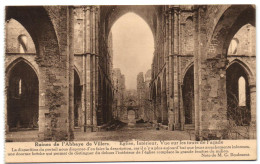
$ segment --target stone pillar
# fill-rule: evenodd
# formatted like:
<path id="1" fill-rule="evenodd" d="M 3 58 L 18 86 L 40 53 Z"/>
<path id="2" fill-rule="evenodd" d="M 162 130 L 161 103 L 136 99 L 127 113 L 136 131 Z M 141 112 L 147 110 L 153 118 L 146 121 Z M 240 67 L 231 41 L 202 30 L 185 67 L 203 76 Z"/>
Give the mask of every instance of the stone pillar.
<path id="1" fill-rule="evenodd" d="M 200 140 L 200 118 L 199 97 L 199 72 L 199 55 L 198 57 L 199 52 L 198 45 L 199 47 L 198 41 L 199 43 L 199 25 L 198 12 L 199 11 L 195 10 L 194 15 L 194 30 L 195 28 L 194 37 L 194 44 L 195 42 L 194 51 L 194 89 L 195 113 L 195 132 L 196 140 Z"/>
<path id="2" fill-rule="evenodd" d="M 256 86 L 254 85 L 250 85 L 250 103 L 251 115 L 251 119 L 249 133 L 249 138 L 252 139 L 256 139 Z"/>
<path id="3" fill-rule="evenodd" d="M 158 118 L 157 113 L 156 98 L 156 94 L 155 97 L 153 100 L 153 123 L 157 123 L 157 116 Z"/>
<path id="4" fill-rule="evenodd" d="M 185 120 L 185 114 L 183 104 L 183 94 L 182 96 L 183 78 L 181 78 L 185 76 L 182 75 L 181 60 L 180 58 L 179 60 L 179 99 L 180 105 L 179 103 L 180 109 L 180 130 L 184 130 Z M 179 34 L 180 32 L 179 39 L 180 47 L 179 49 L 180 55 L 183 55 L 183 48 L 182 44 L 184 44 L 180 41 L 183 37 L 183 34 L 184 24 L 181 24 L 180 21 L 180 17 L 179 19 Z"/>
<path id="5" fill-rule="evenodd" d="M 90 96 L 91 88 L 91 66 L 91 25 L 90 12 L 91 7 L 89 6 L 86 7 L 85 16 L 85 69 L 85 76 L 84 74 L 85 82 L 85 100 L 84 98 L 85 104 L 85 121 L 84 130 L 85 132 L 90 131 L 92 131 L 91 122 L 92 122 L 91 111 L 91 103 L 92 105 L 91 98 L 91 94 Z"/>
<path id="6" fill-rule="evenodd" d="M 90 110 L 89 114 L 90 122 L 90 126 L 91 132 L 94 131 L 93 120 L 94 116 L 93 111 L 94 113 L 94 107 L 95 103 L 94 98 L 94 77 L 95 79 L 94 72 L 94 53 L 95 49 L 94 38 L 95 34 L 93 33 L 95 21 L 94 23 L 93 16 L 94 15 L 93 10 L 94 6 L 91 6 L 90 11 L 90 30 L 89 28 L 90 32 L 90 89 Z"/>
<path id="7" fill-rule="evenodd" d="M 96 103 L 95 102 L 96 106 L 95 114 L 96 118 L 95 121 L 94 119 L 96 126 L 99 118 L 98 117 L 98 112 L 100 111 L 99 96 L 102 96 L 100 95 L 99 94 L 99 90 L 101 89 L 99 85 L 99 80 L 102 80 L 100 79 L 99 78 L 99 70 L 98 65 L 99 61 L 98 46 L 99 46 L 98 43 L 99 43 L 98 40 L 99 35 L 98 37 L 99 27 L 98 28 L 99 23 L 99 19 L 98 15 L 99 13 L 99 9 L 100 8 L 96 7 L 95 14 L 95 44 L 96 42 L 95 47 L 96 45 L 95 52 L 95 70 L 96 82 L 95 80 L 96 85 L 95 90 L 96 90 L 95 94 L 97 95 L 95 97 Z M 101 84 L 102 86 L 102 83 Z"/>
<path id="8" fill-rule="evenodd" d="M 84 27 L 84 40 L 85 44 L 84 49 L 84 53 L 85 57 L 83 57 L 83 63 L 84 79 L 83 81 L 85 85 L 83 86 L 84 96 L 85 119 L 84 132 L 88 131 L 90 132 L 95 131 L 97 124 L 97 118 L 98 98 L 98 58 L 97 54 L 98 52 L 98 24 L 99 18 L 98 16 L 99 12 L 98 7 L 94 6 L 86 6 L 84 11 L 85 15 L 84 20 L 85 18 Z"/>
<path id="9" fill-rule="evenodd" d="M 174 127 L 176 129 L 180 129 L 179 113 L 180 111 L 179 98 L 179 73 L 178 75 L 179 69 L 179 58 L 178 60 L 179 52 L 179 10 L 178 8 L 174 8 L 173 11 L 173 34 L 174 32 L 173 39 L 173 77 L 173 82 L 174 86 L 173 90 L 174 94 L 173 93 L 174 103 L 174 118 L 175 116 Z"/>
<path id="10" fill-rule="evenodd" d="M 69 79 L 68 85 L 69 83 L 69 119 L 68 117 L 69 123 L 69 131 L 68 140 L 73 140 L 74 138 L 74 133 L 73 135 L 74 127 L 74 7 L 70 6 L 69 7 L 68 19 L 69 27 L 69 33 L 68 31 L 69 38 L 68 42 L 69 48 L 69 60 L 68 58 L 69 64 L 69 69 L 68 73 Z"/>
<path id="11" fill-rule="evenodd" d="M 74 110 L 73 105 L 74 105 L 73 92 L 74 86 L 73 63 L 74 53 L 73 42 L 74 36 L 73 32 L 74 30 L 73 26 L 74 24 L 73 20 L 74 18 L 73 11 L 73 7 L 62 6 L 60 10 L 61 17 L 57 20 L 61 26 L 57 27 L 56 29 L 59 34 L 60 40 L 59 44 L 57 44 L 50 38 L 46 37 L 45 41 L 53 45 L 46 45 L 45 50 L 40 51 L 41 55 L 40 55 L 35 59 L 39 65 L 39 82 L 39 132 L 38 134 L 39 140 L 51 140 L 55 141 L 68 140 L 73 140 L 73 120 L 74 116 L 72 116 Z M 46 56 L 52 54 L 51 58 Z M 44 34 L 44 35 L 48 36 L 48 33 Z M 54 33 L 50 35 L 56 35 Z M 58 51 L 61 54 L 57 54 Z"/>
<path id="12" fill-rule="evenodd" d="M 96 37 L 97 29 L 96 24 L 97 26 L 96 19 L 96 8 L 94 5 L 93 10 L 93 19 L 92 17 L 93 24 L 92 31 L 93 35 L 92 39 L 93 45 L 92 54 L 93 52 L 93 67 L 92 65 L 93 73 L 93 123 L 94 131 L 96 131 L 97 121 L 97 117 L 96 113 L 97 109 L 97 94 L 96 96 L 97 90 L 97 83 L 98 85 L 97 76 L 98 76 L 97 71 L 97 65 L 96 61 L 97 49 L 96 42 L 97 44 Z"/>
<path id="13" fill-rule="evenodd" d="M 85 133 L 86 129 L 86 77 L 85 79 L 86 75 L 86 37 L 87 39 L 86 34 L 86 18 L 87 20 L 86 14 L 87 8 L 85 7 L 83 7 L 84 16 L 83 23 L 83 53 L 82 68 L 83 66 L 82 73 L 82 93 L 81 97 L 82 109 L 82 124 L 81 129 L 82 133 L 84 131 Z"/>
<path id="14" fill-rule="evenodd" d="M 172 21 L 173 23 L 172 9 L 170 8 L 169 7 L 168 12 L 169 10 L 168 15 L 169 13 L 168 18 L 168 52 L 169 59 L 168 78 L 168 85 L 169 95 L 168 93 L 169 101 L 169 116 L 168 114 L 169 120 L 169 130 L 174 130 L 174 124 L 175 120 L 173 111 L 174 111 L 173 94 L 173 58 L 172 54 L 173 44 L 172 39 L 173 41 L 173 28 Z"/>
<path id="15" fill-rule="evenodd" d="M 89 54 L 87 54 L 86 59 L 86 88 L 86 116 L 87 120 L 86 129 L 87 132 L 92 132 L 92 128 L 91 126 L 93 122 L 92 117 L 93 119 L 92 114 L 92 108 L 91 110 L 92 105 L 91 88 L 92 90 L 91 81 L 91 55 Z"/>
<path id="16" fill-rule="evenodd" d="M 208 43 L 206 30 L 207 26 L 204 18 L 206 17 L 206 11 L 204 6 L 200 6 L 198 9 L 198 30 L 197 55 L 194 56 L 196 61 L 194 66 L 197 71 L 198 75 L 199 89 L 197 94 L 199 104 L 196 104 L 196 114 L 199 115 L 197 119 L 200 121 L 199 128 L 199 132 L 196 132 L 196 139 L 223 139 L 227 137 L 227 106 L 226 83 L 226 60 L 225 55 L 222 54 L 214 56 L 215 54 L 211 54 L 211 51 L 206 49 Z M 223 55 L 220 57 L 218 56 Z M 198 83 L 195 84 L 198 85 Z"/>
<path id="17" fill-rule="evenodd" d="M 161 105 L 161 93 L 157 93 L 156 104 L 156 109 L 157 123 L 161 123 L 162 121 Z"/>
<path id="18" fill-rule="evenodd" d="M 165 31 L 166 35 L 165 36 L 165 40 L 164 45 L 165 43 L 164 49 L 165 47 L 164 54 L 165 52 L 164 60 L 166 64 L 166 76 L 165 88 L 164 95 L 165 97 L 164 108 L 166 108 L 165 111 L 165 117 L 168 117 L 163 120 L 167 120 L 167 123 L 169 127 L 169 102 L 170 98 L 169 87 L 169 21 L 168 6 L 166 6 L 165 9 Z"/>
<path id="19" fill-rule="evenodd" d="M 41 79 L 46 78 L 46 76 L 44 74 L 44 69 L 39 68 L 39 73 L 40 71 L 39 78 L 39 114 L 38 123 L 39 129 L 38 136 L 40 140 L 45 140 L 46 136 L 43 134 L 47 132 L 46 125 L 49 125 L 46 122 L 46 117 L 45 119 L 46 113 L 49 113 L 49 111 L 46 104 L 46 99 L 45 82 L 40 80 Z"/>

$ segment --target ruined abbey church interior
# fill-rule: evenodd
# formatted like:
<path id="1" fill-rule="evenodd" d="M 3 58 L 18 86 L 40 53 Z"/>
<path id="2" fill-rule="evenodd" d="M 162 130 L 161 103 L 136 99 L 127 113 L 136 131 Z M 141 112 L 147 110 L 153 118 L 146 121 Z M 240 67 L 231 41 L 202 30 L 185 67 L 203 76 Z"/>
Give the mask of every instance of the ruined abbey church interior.
<path id="1" fill-rule="evenodd" d="M 135 132 L 154 137 L 159 133 L 174 140 L 190 139 L 195 140 L 218 139 L 256 139 L 256 51 L 255 6 L 251 5 L 169 5 L 147 6 L 142 6 L 6 6 L 5 31 L 5 120 L 6 141 L 50 141 L 73 140 L 88 140 L 88 136 L 98 139 L 103 136 L 115 134 L 122 129 L 119 135 L 127 136 L 127 130 L 144 128 Z M 147 24 L 152 35 L 154 44 L 154 51 L 151 55 L 152 59 L 149 70 L 139 72 L 134 79 L 137 83 L 136 88 L 132 90 L 127 89 L 125 74 L 120 68 L 115 68 L 113 64 L 113 36 L 111 29 L 116 22 L 127 13 L 134 13 Z"/>

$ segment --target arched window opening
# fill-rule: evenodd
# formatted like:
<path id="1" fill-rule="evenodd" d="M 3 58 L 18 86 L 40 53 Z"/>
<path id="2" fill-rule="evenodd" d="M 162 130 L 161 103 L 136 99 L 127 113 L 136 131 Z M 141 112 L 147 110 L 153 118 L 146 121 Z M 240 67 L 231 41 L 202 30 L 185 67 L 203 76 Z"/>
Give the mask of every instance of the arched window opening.
<path id="1" fill-rule="evenodd" d="M 238 81 L 238 91 L 239 97 L 238 102 L 239 100 L 239 106 L 246 106 L 246 85 L 245 78 L 241 76 Z"/>
<path id="2" fill-rule="evenodd" d="M 229 45 L 228 51 L 228 55 L 247 55 L 252 56 L 250 55 L 255 55 L 255 39 L 256 31 L 254 26 L 250 24 L 246 24 L 240 28 L 234 36 Z"/>
<path id="3" fill-rule="evenodd" d="M 236 63 L 235 63 L 228 67 L 227 72 L 227 80 L 226 86 L 227 94 L 227 105 L 228 109 L 227 112 L 227 116 L 228 120 L 233 122 L 238 126 L 244 126 L 249 125 L 249 124 L 251 120 L 250 97 L 250 93 L 249 89 L 248 78 L 247 74 L 244 69 L 240 64 Z"/>
<path id="4" fill-rule="evenodd" d="M 21 96 L 22 92 L 22 80 L 20 78 L 19 83 L 19 96 Z"/>
<path id="5" fill-rule="evenodd" d="M 33 68 L 24 61 L 21 61 L 15 65 L 10 71 L 10 75 L 8 80 L 7 101 L 7 117 L 9 129 L 11 131 L 34 129 L 38 128 L 39 103 L 39 83 L 38 78 Z"/>
<path id="6" fill-rule="evenodd" d="M 239 42 L 238 39 L 234 38 L 231 40 L 230 46 L 229 44 L 228 54 L 231 55 L 236 55 L 237 54 L 238 46 Z"/>
<path id="7" fill-rule="evenodd" d="M 26 53 L 27 51 L 27 44 L 28 46 L 27 36 L 23 35 L 19 35 L 18 37 L 19 47 L 19 53 Z"/>

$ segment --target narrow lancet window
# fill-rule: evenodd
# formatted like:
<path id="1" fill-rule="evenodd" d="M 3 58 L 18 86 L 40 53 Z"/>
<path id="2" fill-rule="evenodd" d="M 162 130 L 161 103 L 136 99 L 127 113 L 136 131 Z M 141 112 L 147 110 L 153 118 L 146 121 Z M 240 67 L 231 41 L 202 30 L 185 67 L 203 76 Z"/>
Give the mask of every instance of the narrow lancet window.
<path id="1" fill-rule="evenodd" d="M 239 103 L 239 106 L 246 106 L 246 85 L 245 78 L 241 76 L 238 81 L 238 87 L 239 101 L 238 99 Z"/>

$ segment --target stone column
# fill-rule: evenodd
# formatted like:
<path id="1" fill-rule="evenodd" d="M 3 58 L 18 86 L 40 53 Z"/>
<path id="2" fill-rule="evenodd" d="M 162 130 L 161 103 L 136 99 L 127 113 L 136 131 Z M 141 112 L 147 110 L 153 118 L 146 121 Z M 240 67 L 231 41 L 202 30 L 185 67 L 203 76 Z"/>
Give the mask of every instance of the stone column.
<path id="1" fill-rule="evenodd" d="M 96 85 L 95 90 L 96 90 L 95 94 L 96 106 L 95 114 L 96 118 L 95 120 L 95 124 L 97 124 L 99 117 L 98 119 L 98 114 L 96 113 L 98 113 L 100 109 L 99 110 L 100 106 L 99 97 L 100 96 L 102 95 L 99 95 L 99 89 L 101 89 L 99 85 L 99 80 L 102 80 L 100 79 L 99 78 L 99 67 L 98 69 L 99 59 L 98 45 L 99 41 L 98 43 L 99 39 L 98 41 L 99 34 L 98 36 L 99 29 L 98 24 L 99 26 L 99 9 L 100 8 L 96 7 L 95 14 L 95 44 L 96 42 L 95 47 L 96 45 L 95 52 L 95 70 L 96 82 L 95 80 Z M 102 83 L 101 84 L 102 86 Z"/>
<path id="2" fill-rule="evenodd" d="M 197 47 L 198 53 L 195 57 L 196 60 L 195 65 L 195 69 L 197 69 L 199 86 L 198 94 L 198 98 L 199 104 L 196 104 L 196 114 L 199 114 L 198 118 L 200 122 L 199 127 L 199 132 L 200 133 L 196 132 L 196 139 L 222 139 L 227 137 L 226 131 L 227 125 L 227 107 L 226 84 L 226 59 L 225 55 L 221 54 L 221 58 L 220 56 L 213 53 L 211 55 L 211 50 L 205 48 L 208 48 L 207 34 L 206 32 L 207 26 L 205 19 L 206 15 L 206 6 L 200 6 L 198 9 L 198 49 Z M 195 84 L 198 85 L 198 83 Z"/>
<path id="3" fill-rule="evenodd" d="M 40 75 L 39 79 L 40 83 L 39 88 L 39 134 L 38 133 L 39 140 L 51 140 L 55 141 L 68 140 L 73 140 L 73 116 L 72 116 L 74 108 L 73 107 L 73 93 L 74 89 L 73 85 L 74 83 L 73 78 L 73 62 L 74 54 L 73 41 L 74 37 L 73 32 L 74 28 L 73 27 L 73 7 L 61 6 L 60 13 L 61 17 L 57 21 L 61 26 L 57 27 L 56 32 L 60 34 L 59 36 L 61 41 L 58 45 L 46 46 L 45 49 L 40 52 L 41 54 L 36 60 L 39 65 L 39 69 Z M 56 43 L 50 38 L 46 37 L 45 40 L 49 44 Z M 45 56 L 50 55 L 54 55 L 50 58 Z M 60 55 L 56 53 L 60 51 Z M 48 33 L 45 34 L 48 36 Z M 58 51 L 55 51 L 56 48 Z M 54 49 L 54 53 L 52 52 Z M 42 57 L 44 54 L 44 58 Z"/>
<path id="4" fill-rule="evenodd" d="M 86 75 L 86 37 L 87 39 L 86 32 L 86 21 L 87 17 L 86 13 L 87 11 L 87 7 L 83 7 L 84 16 L 83 23 L 83 39 L 84 37 L 83 42 L 84 42 L 83 45 L 83 53 L 82 68 L 83 66 L 82 75 L 83 75 L 82 82 L 82 93 L 81 97 L 82 107 L 82 122 L 81 131 L 86 131 L 86 77 L 85 79 Z"/>
<path id="5" fill-rule="evenodd" d="M 167 118 L 164 118 L 167 120 L 168 124 L 168 127 L 169 125 L 169 104 L 170 96 L 169 77 L 170 79 L 169 74 L 170 65 L 169 60 L 170 56 L 169 55 L 169 19 L 168 6 L 166 6 L 165 9 L 165 34 L 166 32 L 165 39 L 165 44 L 164 42 L 165 46 L 164 45 L 165 49 L 165 55 L 166 71 L 166 79 L 165 94 L 166 98 L 165 96 L 166 102 L 165 101 L 166 105 L 165 103 L 166 110 L 164 111 L 168 113 L 166 113 Z M 167 128 L 170 129 L 169 127 Z"/>
<path id="6" fill-rule="evenodd" d="M 173 23 L 172 9 L 170 8 L 169 7 L 168 12 L 169 10 L 168 15 L 169 13 L 168 18 L 169 23 L 168 26 L 168 53 L 169 59 L 168 78 L 169 97 L 169 112 L 169 126 L 168 124 L 169 128 L 167 129 L 171 130 L 174 130 L 174 119 L 175 121 L 174 115 L 174 111 L 173 94 L 173 58 L 172 54 L 173 44 L 172 39 L 173 41 L 173 28 L 172 21 Z"/>
<path id="7" fill-rule="evenodd" d="M 175 116 L 174 127 L 175 129 L 179 129 L 180 128 L 179 115 L 179 109 L 180 111 L 179 104 L 179 73 L 178 75 L 179 67 L 178 57 L 179 55 L 179 14 L 179 10 L 178 8 L 174 8 L 173 13 L 173 21 L 174 19 L 173 26 L 173 34 L 174 32 L 173 39 L 173 60 L 173 80 L 174 88 L 173 92 L 174 92 L 173 96 L 174 100 L 174 118 Z"/>
<path id="8" fill-rule="evenodd" d="M 92 130 L 91 124 L 92 120 L 91 113 L 91 103 L 92 105 L 91 98 L 91 94 L 90 96 L 91 88 L 91 48 L 91 19 L 90 15 L 91 11 L 91 7 L 89 6 L 86 7 L 85 22 L 85 76 L 84 74 L 85 82 L 85 105 L 86 103 L 85 110 L 85 120 L 84 131 L 87 132 L 91 132 Z"/>
<path id="9" fill-rule="evenodd" d="M 69 39 L 68 43 L 69 47 L 69 76 L 68 74 L 69 78 L 69 99 L 69 131 L 68 140 L 73 140 L 74 138 L 74 133 L 73 135 L 74 127 L 74 7 L 70 6 L 69 7 L 68 19 L 69 26 L 69 30 L 68 35 L 69 33 Z"/>
<path id="10" fill-rule="evenodd" d="M 199 55 L 198 57 L 199 51 L 199 36 L 199 22 L 200 24 L 198 17 L 198 12 L 199 11 L 195 10 L 194 15 L 194 30 L 195 28 L 194 37 L 194 44 L 195 42 L 194 51 L 194 92 L 195 116 L 195 132 L 196 140 L 200 140 L 200 116 L 199 99 L 199 78 L 198 74 L 199 70 Z"/>
<path id="11" fill-rule="evenodd" d="M 92 39 L 93 45 L 92 44 L 93 48 L 92 50 L 93 56 L 92 62 L 93 64 L 92 69 L 94 70 L 92 72 L 93 76 L 93 123 L 94 131 L 96 131 L 97 121 L 96 113 L 97 109 L 97 97 L 96 93 L 97 89 L 96 90 L 97 86 L 97 82 L 98 84 L 97 78 L 98 74 L 97 76 L 96 63 L 97 65 L 96 60 L 96 56 L 97 54 L 96 47 L 97 49 L 96 44 L 96 8 L 94 5 L 92 13 L 93 14 L 92 23 L 93 21 L 92 31 L 93 35 Z"/>
<path id="12" fill-rule="evenodd" d="M 179 99 L 180 105 L 179 103 L 180 109 L 180 130 L 184 130 L 185 120 L 185 114 L 183 104 L 183 97 L 182 93 L 183 83 L 183 78 L 181 64 L 181 57 L 179 60 Z M 180 47 L 179 49 L 180 55 L 183 55 L 183 48 L 182 44 L 183 45 L 181 41 L 180 41 L 183 37 L 183 33 L 184 25 L 186 25 L 182 23 L 181 25 L 180 21 L 180 17 L 179 19 L 179 23 L 180 31 L 179 29 L 180 33 L 179 38 Z"/>
<path id="13" fill-rule="evenodd" d="M 157 119 L 157 123 L 161 123 L 162 121 L 161 105 L 161 92 L 159 96 L 159 93 L 157 93 L 156 102 L 156 111 Z"/>

